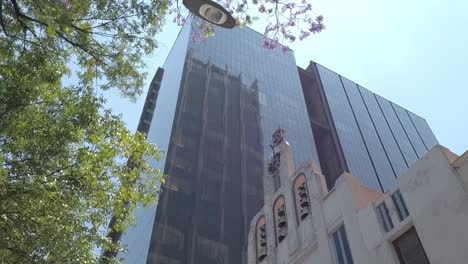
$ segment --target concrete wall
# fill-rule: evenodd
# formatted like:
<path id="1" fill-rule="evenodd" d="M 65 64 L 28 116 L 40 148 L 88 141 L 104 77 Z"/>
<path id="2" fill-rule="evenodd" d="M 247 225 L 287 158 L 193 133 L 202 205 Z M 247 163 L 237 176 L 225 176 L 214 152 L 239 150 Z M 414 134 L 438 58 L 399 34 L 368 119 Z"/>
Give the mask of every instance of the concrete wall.
<path id="1" fill-rule="evenodd" d="M 398 179 L 400 189 L 411 215 L 415 227 L 431 264 L 460 263 L 468 263 L 468 194 L 465 189 L 463 181 L 452 166 L 450 160 L 452 156 L 445 154 L 446 149 L 439 145 L 427 154 Z M 466 163 L 457 170 L 466 176 L 467 168 Z"/>
<path id="2" fill-rule="evenodd" d="M 452 164 L 455 170 L 455 172 L 462 180 L 464 189 L 468 194 L 468 151 L 466 151 L 463 155 L 456 159 Z"/>

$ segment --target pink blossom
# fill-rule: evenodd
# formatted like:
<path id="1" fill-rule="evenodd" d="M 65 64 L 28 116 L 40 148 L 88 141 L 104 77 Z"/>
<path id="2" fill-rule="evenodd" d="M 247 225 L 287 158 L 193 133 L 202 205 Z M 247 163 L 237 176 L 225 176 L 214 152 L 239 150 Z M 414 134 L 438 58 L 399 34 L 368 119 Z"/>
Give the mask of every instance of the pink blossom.
<path id="1" fill-rule="evenodd" d="M 299 41 L 300 39 L 301 41 L 309 36 L 310 36 L 310 32 L 304 31 L 301 30 L 299 37 Z"/>
<path id="2" fill-rule="evenodd" d="M 264 43 L 263 47 L 267 49 L 274 49 L 276 48 L 278 44 L 278 40 L 276 39 L 271 39 L 267 37 L 264 37 Z"/>
<path id="3" fill-rule="evenodd" d="M 206 39 L 203 32 L 201 31 L 197 31 L 192 34 L 192 42 L 196 43 L 197 44 L 203 43 Z"/>
<path id="4" fill-rule="evenodd" d="M 239 13 L 243 11 L 244 5 L 245 4 L 238 4 L 237 8 L 236 8 L 235 12 Z"/>
<path id="5" fill-rule="evenodd" d="M 71 7 L 71 2 L 70 4 L 69 0 L 62 0 L 62 4 L 64 5 L 66 9 L 70 9 Z"/>
<path id="6" fill-rule="evenodd" d="M 303 40 L 312 35 L 320 32 L 325 29 L 324 20 L 323 16 L 315 14 L 312 10 L 312 6 L 308 0 L 291 1 L 269 0 L 252 0 L 251 3 L 258 6 L 258 12 L 262 14 L 266 21 L 267 25 L 264 30 L 265 37 L 263 43 L 263 47 L 267 49 L 274 49 L 279 46 L 284 53 L 288 48 L 284 46 L 284 42 L 293 42 L 297 40 Z M 249 0 L 216 0 L 220 4 L 231 14 L 238 19 L 237 27 L 245 21 L 256 21 L 256 19 L 251 19 L 249 10 L 247 9 Z M 198 26 L 197 32 L 192 34 L 192 40 L 198 43 L 202 42 L 209 36 L 214 34 L 214 27 L 209 28 L 205 21 L 203 24 Z M 175 15 L 174 22 L 182 26 L 186 22 L 180 8 L 175 6 L 175 0 L 167 0 L 169 13 Z M 66 5 L 73 0 L 60 0 Z"/>
<path id="7" fill-rule="evenodd" d="M 312 22 L 309 31 L 315 34 L 320 32 L 325 28 L 323 24 L 314 22 Z"/>
<path id="8" fill-rule="evenodd" d="M 262 4 L 261 4 L 258 10 L 259 10 L 260 13 L 264 13 L 266 10 L 265 6 Z"/>

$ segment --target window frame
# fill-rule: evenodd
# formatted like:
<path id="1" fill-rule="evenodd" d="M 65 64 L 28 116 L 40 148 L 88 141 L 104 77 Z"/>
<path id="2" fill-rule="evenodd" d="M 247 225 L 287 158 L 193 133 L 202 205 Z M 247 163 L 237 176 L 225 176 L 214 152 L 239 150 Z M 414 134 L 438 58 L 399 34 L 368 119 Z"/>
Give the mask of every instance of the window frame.
<path id="1" fill-rule="evenodd" d="M 395 207 L 395 211 L 396 210 L 400 221 L 402 221 L 409 217 L 410 214 L 403 197 L 400 190 L 398 189 L 390 195 L 393 203 Z"/>
<path id="2" fill-rule="evenodd" d="M 299 226 L 301 222 L 307 219 L 311 214 L 311 207 L 310 194 L 307 182 L 307 179 L 304 173 L 299 173 L 295 178 L 292 185 L 293 190 L 292 195 L 293 193 L 293 197 L 295 212 L 297 223 L 298 227 Z M 298 192 L 297 188 L 296 184 L 300 179 L 300 177 L 304 179 L 303 183 L 305 186 L 307 196 L 308 206 L 309 212 L 307 216 L 302 219 L 300 214 L 300 210 L 301 208 L 298 200 Z"/>
<path id="3" fill-rule="evenodd" d="M 283 194 L 279 194 L 274 201 L 272 209 L 273 211 L 274 228 L 275 234 L 275 241 L 277 247 L 281 242 L 283 242 L 286 237 L 287 237 L 288 229 L 288 221 L 286 207 L 286 200 Z M 284 215 L 286 223 L 285 231 L 286 233 L 285 238 L 283 238 L 280 242 L 279 237 L 278 219 L 277 212 L 277 205 L 280 200 L 282 200 L 283 208 L 284 206 L 284 211 L 285 215 Z"/>
<path id="4" fill-rule="evenodd" d="M 340 224 L 330 235 L 331 241 L 334 251 L 334 257 L 335 261 L 333 261 L 337 264 L 354 264 L 354 262 L 347 233 L 346 234 L 346 229 L 344 224 Z M 340 247 L 338 250 L 337 245 L 338 243 Z"/>
<path id="5" fill-rule="evenodd" d="M 380 223 L 384 231 L 387 233 L 393 229 L 394 227 L 394 225 L 387 206 L 385 202 L 386 201 L 383 201 L 374 208 L 376 209 L 380 222 Z"/>

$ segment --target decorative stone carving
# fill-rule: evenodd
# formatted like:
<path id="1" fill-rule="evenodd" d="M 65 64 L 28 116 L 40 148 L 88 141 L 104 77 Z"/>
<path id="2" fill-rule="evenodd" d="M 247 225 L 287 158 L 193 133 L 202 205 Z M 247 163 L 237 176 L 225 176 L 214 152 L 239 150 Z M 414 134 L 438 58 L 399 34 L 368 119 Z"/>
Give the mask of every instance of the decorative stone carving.
<path id="1" fill-rule="evenodd" d="M 300 209 L 300 216 L 301 220 L 305 219 L 309 213 L 310 212 L 308 195 L 306 186 L 304 181 L 298 188 L 298 192 Z"/>
<path id="2" fill-rule="evenodd" d="M 285 208 L 284 203 L 281 207 L 277 208 L 277 231 L 278 229 L 277 236 L 278 242 L 281 242 L 286 236 L 287 225 L 286 218 Z"/>
<path id="3" fill-rule="evenodd" d="M 272 137 L 272 141 L 273 145 L 271 146 L 275 147 L 279 145 L 284 139 L 284 136 L 285 130 L 279 128 L 273 133 Z"/>
<path id="4" fill-rule="evenodd" d="M 268 171 L 270 175 L 274 175 L 278 173 L 280 166 L 280 153 L 278 152 L 279 153 L 275 153 L 271 159 L 271 160 L 268 167 Z"/>
<path id="5" fill-rule="evenodd" d="M 258 258 L 259 263 L 261 261 L 267 256 L 267 249 L 266 232 L 266 228 L 265 224 L 264 224 L 260 226 L 259 231 L 260 231 L 258 235 L 259 235 L 258 240 L 259 238 Z"/>
<path id="6" fill-rule="evenodd" d="M 297 219 L 300 221 L 305 219 L 310 213 L 310 204 L 308 190 L 306 184 L 306 179 L 304 174 L 300 174 L 300 175 L 296 177 L 293 184 L 295 201 L 296 205 L 296 209 Z"/>

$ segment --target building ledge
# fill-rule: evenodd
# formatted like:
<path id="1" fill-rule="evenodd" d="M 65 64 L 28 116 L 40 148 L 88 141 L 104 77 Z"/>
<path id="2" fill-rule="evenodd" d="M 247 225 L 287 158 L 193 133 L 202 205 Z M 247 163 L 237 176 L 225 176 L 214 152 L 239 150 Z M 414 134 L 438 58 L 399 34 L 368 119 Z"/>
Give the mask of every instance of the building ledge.
<path id="1" fill-rule="evenodd" d="M 397 225 L 391 230 L 384 235 L 385 240 L 389 241 L 390 243 L 392 242 L 410 229 L 414 226 L 411 216 L 409 216 Z"/>
<path id="2" fill-rule="evenodd" d="M 297 250 L 290 254 L 290 261 L 287 263 L 289 264 L 304 263 L 306 257 L 308 256 L 316 250 L 317 250 L 318 245 L 317 240 L 312 241 L 314 242 L 308 244 L 304 247 L 299 250 Z"/>
<path id="3" fill-rule="evenodd" d="M 437 145 L 432 149 L 437 148 L 441 150 L 441 151 L 450 163 L 452 163 L 458 159 L 459 157 L 459 156 L 455 154 L 447 148 L 441 145 Z M 432 151 L 431 149 L 428 153 Z"/>
<path id="4" fill-rule="evenodd" d="M 454 161 L 452 162 L 452 166 L 455 168 L 460 168 L 464 166 L 466 164 L 468 164 L 468 151 L 466 151 Z"/>

